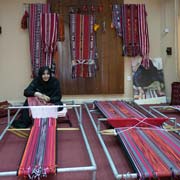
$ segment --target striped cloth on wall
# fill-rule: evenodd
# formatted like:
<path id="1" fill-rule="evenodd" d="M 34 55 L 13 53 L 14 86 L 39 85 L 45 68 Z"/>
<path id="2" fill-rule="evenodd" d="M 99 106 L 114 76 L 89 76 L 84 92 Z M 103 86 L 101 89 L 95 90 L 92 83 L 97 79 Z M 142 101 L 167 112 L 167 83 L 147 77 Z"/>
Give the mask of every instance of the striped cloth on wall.
<path id="1" fill-rule="evenodd" d="M 120 5 L 116 4 L 114 6 L 113 4 L 112 15 L 112 21 L 114 28 L 115 26 L 116 31 L 119 36 L 122 36 L 123 44 L 123 55 L 126 56 L 134 57 L 138 55 L 142 56 L 142 63 L 145 68 L 149 68 L 149 48 L 150 50 L 149 44 L 149 40 L 148 27 L 146 17 L 147 16 L 146 9 L 144 4 L 124 4 Z"/>
<path id="2" fill-rule="evenodd" d="M 73 14 L 70 14 L 70 38 L 72 65 L 72 78 L 76 78 L 80 77 L 84 78 L 89 77 L 94 77 L 96 69 L 95 54 L 96 53 L 95 34 L 93 30 L 95 19 L 94 15 Z"/>
<path id="3" fill-rule="evenodd" d="M 29 31 L 30 49 L 31 62 L 32 68 L 32 76 L 34 77 L 38 76 L 38 73 L 39 69 L 42 65 L 43 64 L 42 59 L 45 59 L 45 54 L 43 51 L 42 43 L 41 38 L 41 28 L 40 17 L 41 13 L 49 13 L 50 11 L 50 6 L 47 4 L 42 4 L 36 3 L 38 4 L 29 4 L 29 11 L 28 9 L 29 17 L 29 27 L 28 25 Z"/>
<path id="4" fill-rule="evenodd" d="M 57 31 L 58 25 L 57 27 L 58 18 L 56 13 L 41 13 L 40 15 L 41 33 L 42 48 L 43 48 L 44 57 L 41 62 L 41 66 L 47 66 L 52 67 L 53 55 L 56 49 L 57 37 Z"/>

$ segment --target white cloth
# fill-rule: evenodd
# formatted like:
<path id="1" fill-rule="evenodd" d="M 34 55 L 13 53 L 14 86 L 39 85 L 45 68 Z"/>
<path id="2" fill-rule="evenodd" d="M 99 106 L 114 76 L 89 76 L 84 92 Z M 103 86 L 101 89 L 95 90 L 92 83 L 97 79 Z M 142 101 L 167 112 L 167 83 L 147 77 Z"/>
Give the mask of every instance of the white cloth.
<path id="1" fill-rule="evenodd" d="M 48 106 L 47 107 L 45 106 L 41 107 L 43 106 L 36 106 L 31 108 L 29 109 L 31 109 L 32 117 L 35 118 L 57 118 L 58 116 L 58 112 L 57 108 L 58 109 L 57 107 L 53 107 L 52 105 L 52 107 Z"/>
<path id="2" fill-rule="evenodd" d="M 64 107 L 62 108 L 64 109 L 58 112 L 58 117 L 65 117 L 67 112 L 67 109 L 66 104 L 63 104 Z"/>

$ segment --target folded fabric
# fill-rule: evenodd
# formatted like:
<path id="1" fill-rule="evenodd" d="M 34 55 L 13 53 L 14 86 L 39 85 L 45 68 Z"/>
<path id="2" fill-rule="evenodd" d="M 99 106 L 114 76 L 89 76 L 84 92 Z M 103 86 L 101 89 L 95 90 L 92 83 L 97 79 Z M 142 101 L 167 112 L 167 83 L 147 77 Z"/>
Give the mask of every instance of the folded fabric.
<path id="1" fill-rule="evenodd" d="M 1 102 L 0 103 L 0 118 L 5 117 L 9 114 L 8 113 L 7 109 L 10 105 L 11 106 L 13 105 L 7 101 L 3 101 Z M 10 111 L 10 115 L 11 115 L 15 114 L 17 110 L 14 109 Z"/>

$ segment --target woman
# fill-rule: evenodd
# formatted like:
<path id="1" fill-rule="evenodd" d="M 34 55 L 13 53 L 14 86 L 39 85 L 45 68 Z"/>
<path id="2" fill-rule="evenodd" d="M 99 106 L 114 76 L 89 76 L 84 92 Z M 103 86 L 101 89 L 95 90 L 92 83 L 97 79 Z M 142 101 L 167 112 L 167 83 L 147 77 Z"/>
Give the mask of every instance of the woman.
<path id="1" fill-rule="evenodd" d="M 24 91 L 24 96 L 27 97 L 37 97 L 39 101 L 43 104 L 48 104 L 50 103 L 56 105 L 63 105 L 61 101 L 62 96 L 61 93 L 60 84 L 58 80 L 54 77 L 52 77 L 50 68 L 46 66 L 45 67 L 41 67 L 39 70 L 38 77 L 34 79 Z M 32 125 L 32 119 L 29 115 L 29 109 L 23 109 L 20 116 L 20 119 L 13 122 L 13 127 L 18 128 L 26 128 Z M 28 106 L 28 101 L 26 100 L 24 104 L 24 106 Z M 58 109 L 59 111 L 63 109 L 63 107 L 61 107 Z"/>

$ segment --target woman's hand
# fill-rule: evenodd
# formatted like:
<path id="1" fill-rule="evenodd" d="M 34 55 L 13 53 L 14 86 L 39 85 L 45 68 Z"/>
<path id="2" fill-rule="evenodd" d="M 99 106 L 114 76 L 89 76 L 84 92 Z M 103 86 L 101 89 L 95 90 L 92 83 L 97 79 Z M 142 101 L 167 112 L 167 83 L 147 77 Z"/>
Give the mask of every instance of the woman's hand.
<path id="1" fill-rule="evenodd" d="M 50 101 L 50 97 L 48 97 L 48 96 L 43 94 L 39 92 L 35 92 L 34 96 L 36 97 L 45 104 Z"/>
<path id="2" fill-rule="evenodd" d="M 43 99 L 43 94 L 39 92 L 35 92 L 34 95 L 34 96 L 40 98 L 38 99 Z"/>
<path id="3" fill-rule="evenodd" d="M 51 101 L 50 100 L 50 97 L 49 97 L 45 95 L 43 95 L 43 100 L 47 102 Z"/>

